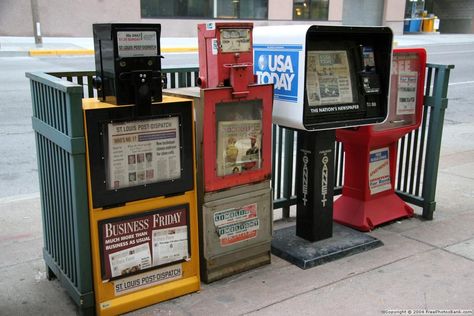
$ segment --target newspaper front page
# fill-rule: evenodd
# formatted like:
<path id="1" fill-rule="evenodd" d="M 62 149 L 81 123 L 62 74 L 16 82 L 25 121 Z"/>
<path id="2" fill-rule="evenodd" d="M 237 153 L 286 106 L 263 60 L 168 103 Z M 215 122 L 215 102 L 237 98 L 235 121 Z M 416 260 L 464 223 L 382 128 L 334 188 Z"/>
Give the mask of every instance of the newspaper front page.
<path id="1" fill-rule="evenodd" d="M 346 51 L 308 51 L 307 64 L 307 71 L 306 86 L 309 106 L 318 106 L 353 102 L 352 84 L 351 79 L 347 53 Z"/>
<path id="2" fill-rule="evenodd" d="M 398 91 L 397 97 L 396 114 L 399 115 L 415 114 L 416 108 L 416 99 L 417 89 L 418 73 L 414 71 L 400 71 L 398 75 Z"/>
<path id="3" fill-rule="evenodd" d="M 171 228 L 157 230 L 153 230 L 153 237 L 152 241 L 153 247 L 153 262 L 154 266 L 160 265 L 182 259 L 187 260 L 189 255 L 188 250 L 188 233 L 187 226 L 180 226 Z"/>
<path id="4" fill-rule="evenodd" d="M 132 273 L 151 267 L 151 256 L 148 244 L 145 243 L 137 246 L 133 247 L 109 254 L 109 260 L 111 268 L 112 277 L 115 277 Z"/>
<path id="5" fill-rule="evenodd" d="M 241 121 L 218 121 L 217 146 L 217 176 L 223 176 L 253 170 L 260 169 L 262 160 L 261 156 L 262 120 L 245 120 Z"/>
<path id="6" fill-rule="evenodd" d="M 108 154 L 107 165 L 108 169 L 107 178 L 107 189 L 111 190 L 181 178 L 181 168 L 179 124 L 179 117 L 169 117 L 164 118 L 136 121 L 109 123 L 107 127 L 108 137 Z"/>

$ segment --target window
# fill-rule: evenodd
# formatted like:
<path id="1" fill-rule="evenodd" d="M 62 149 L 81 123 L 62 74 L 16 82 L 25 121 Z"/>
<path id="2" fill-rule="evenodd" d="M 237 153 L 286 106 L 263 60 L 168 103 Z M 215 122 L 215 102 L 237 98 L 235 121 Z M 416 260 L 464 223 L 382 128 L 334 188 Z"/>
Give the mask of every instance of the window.
<path id="1" fill-rule="evenodd" d="M 328 20 L 328 14 L 329 0 L 294 0 L 293 13 L 293 20 Z"/>
<path id="2" fill-rule="evenodd" d="M 141 0 L 141 14 L 142 18 L 175 17 L 204 17 L 202 18 L 209 17 L 212 13 L 212 3 L 208 3 L 211 1 L 189 0 Z"/>
<path id="3" fill-rule="evenodd" d="M 142 18 L 195 18 L 239 19 L 267 19 L 268 13 L 268 0 L 172 0 L 141 0 L 141 14 Z"/>

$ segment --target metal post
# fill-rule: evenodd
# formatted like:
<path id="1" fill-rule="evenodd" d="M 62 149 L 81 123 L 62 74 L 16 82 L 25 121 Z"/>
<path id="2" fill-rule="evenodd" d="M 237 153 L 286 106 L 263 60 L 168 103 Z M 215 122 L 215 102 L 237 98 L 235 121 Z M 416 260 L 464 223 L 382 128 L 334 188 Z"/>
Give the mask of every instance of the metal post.
<path id="1" fill-rule="evenodd" d="M 333 229 L 333 205 L 334 183 L 334 152 L 335 130 L 309 132 L 305 131 L 298 131 L 297 150 L 297 176 L 296 180 L 297 200 L 296 235 L 311 242 L 317 241 L 332 237 Z"/>
<path id="2" fill-rule="evenodd" d="M 434 83 L 433 107 L 431 111 L 430 115 L 425 165 L 422 194 L 423 198 L 423 213 L 422 215 L 425 219 L 432 220 L 434 211 L 436 206 L 435 198 L 437 178 L 440 152 L 445 111 L 448 102 L 447 97 L 450 69 L 454 69 L 454 65 L 428 65 L 426 66 L 436 68 Z"/>
<path id="3" fill-rule="evenodd" d="M 290 129 L 285 129 L 285 143 L 284 152 L 283 177 L 283 195 L 285 199 L 289 202 L 291 198 L 292 181 L 293 163 L 293 157 L 294 131 Z M 290 203 L 287 203 L 282 209 L 283 214 L 282 217 L 285 218 L 290 218 Z"/>
<path id="4" fill-rule="evenodd" d="M 31 0 L 32 17 L 33 27 L 33 31 L 36 45 L 42 45 L 42 39 L 41 32 L 39 15 L 38 4 L 38 0 Z"/>

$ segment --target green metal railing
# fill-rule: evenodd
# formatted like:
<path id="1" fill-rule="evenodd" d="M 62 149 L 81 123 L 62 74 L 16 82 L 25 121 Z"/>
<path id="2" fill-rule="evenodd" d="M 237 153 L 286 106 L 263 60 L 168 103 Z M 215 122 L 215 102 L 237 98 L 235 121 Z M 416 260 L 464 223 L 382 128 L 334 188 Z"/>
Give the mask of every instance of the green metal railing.
<path id="1" fill-rule="evenodd" d="M 398 146 L 398 168 L 396 189 L 401 198 L 410 203 L 422 207 L 423 211 L 422 216 L 426 219 L 432 220 L 436 205 L 435 196 L 437 182 L 438 170 L 445 112 L 448 102 L 447 98 L 450 70 L 455 67 L 452 65 L 445 65 L 427 64 L 427 74 L 426 78 L 424 103 L 422 123 L 419 129 L 413 131 L 400 140 Z"/>
<path id="2" fill-rule="evenodd" d="M 27 73 L 26 76 L 30 79 L 33 113 L 32 122 L 36 140 L 38 170 L 40 187 L 44 243 L 43 254 L 46 264 L 48 278 L 57 277 L 81 310 L 93 310 L 94 302 L 93 287 L 91 269 L 91 259 L 88 209 L 87 204 L 86 167 L 84 131 L 82 116 L 82 86 L 42 73 Z"/>
<path id="3" fill-rule="evenodd" d="M 435 196 L 442 135 L 444 120 L 444 116 L 448 101 L 447 96 L 450 71 L 455 66 L 447 65 L 427 64 L 423 113 L 421 126 L 399 140 L 398 147 L 396 189 L 397 194 L 405 201 L 421 207 L 423 219 L 432 220 L 436 205 Z M 282 127 L 274 126 L 273 131 L 273 167 L 274 209 L 283 208 L 283 217 L 289 217 L 289 207 L 296 204 L 294 178 L 296 166 L 294 160 L 296 153 L 296 132 Z M 341 194 L 344 181 L 344 156 L 342 143 L 335 142 L 335 195 Z"/>

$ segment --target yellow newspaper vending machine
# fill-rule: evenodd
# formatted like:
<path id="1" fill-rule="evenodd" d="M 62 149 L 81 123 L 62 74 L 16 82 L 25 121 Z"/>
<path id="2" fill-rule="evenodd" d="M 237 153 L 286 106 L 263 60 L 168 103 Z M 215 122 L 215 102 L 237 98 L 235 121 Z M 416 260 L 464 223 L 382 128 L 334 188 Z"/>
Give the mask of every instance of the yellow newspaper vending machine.
<path id="1" fill-rule="evenodd" d="M 200 286 L 195 174 L 194 118 L 192 101 L 174 97 L 162 97 L 159 46 L 159 24 L 103 24 L 94 26 L 94 37 L 96 44 L 96 83 L 99 99 L 83 99 L 83 106 L 86 135 L 89 203 L 93 275 L 97 315 L 116 315 L 199 290 Z"/>

